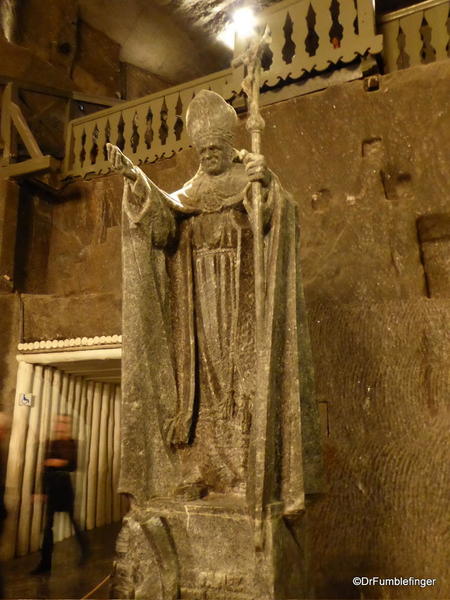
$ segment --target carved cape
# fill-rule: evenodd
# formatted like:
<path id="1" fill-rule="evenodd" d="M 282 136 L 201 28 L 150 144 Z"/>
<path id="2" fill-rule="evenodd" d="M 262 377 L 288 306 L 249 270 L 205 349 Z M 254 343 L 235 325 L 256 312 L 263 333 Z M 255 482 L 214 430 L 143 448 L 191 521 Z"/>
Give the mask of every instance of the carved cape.
<path id="1" fill-rule="evenodd" d="M 132 494 L 140 503 L 155 496 L 170 496 L 181 480 L 179 454 L 176 447 L 167 441 L 171 430 L 178 442 L 188 443 L 192 430 L 193 413 L 195 409 L 196 361 L 192 265 L 192 250 L 188 236 L 180 234 L 179 222 L 194 218 L 200 211 L 195 206 L 195 198 L 168 196 L 139 177 L 136 183 L 126 182 L 124 192 L 123 244 L 123 347 L 122 462 L 120 491 Z M 266 202 L 272 206 L 270 227 L 265 239 L 266 277 L 266 313 L 267 328 L 265 352 L 267 363 L 267 386 L 274 426 L 273 500 L 284 500 L 285 512 L 295 512 L 304 506 L 304 494 L 319 492 L 321 487 L 321 463 L 317 408 L 314 397 L 312 360 L 300 272 L 300 241 L 296 206 L 273 177 Z"/>

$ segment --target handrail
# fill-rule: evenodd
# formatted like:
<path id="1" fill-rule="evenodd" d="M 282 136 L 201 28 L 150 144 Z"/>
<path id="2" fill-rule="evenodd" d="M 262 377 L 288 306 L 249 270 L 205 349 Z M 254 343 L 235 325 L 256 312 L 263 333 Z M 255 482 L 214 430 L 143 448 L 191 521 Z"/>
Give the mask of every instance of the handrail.
<path id="1" fill-rule="evenodd" d="M 207 86 L 214 85 L 214 81 L 225 79 L 232 76 L 232 68 L 227 69 L 180 84 L 175 85 L 165 89 L 130 101 L 120 102 L 120 109 L 124 108 L 129 109 L 135 108 L 139 106 L 143 103 L 148 103 L 155 99 L 164 96 L 176 94 L 194 88 L 203 88 L 206 84 Z M 74 125 L 94 120 L 99 113 L 98 112 L 85 116 L 72 120 Z M 103 109 L 100 115 L 107 117 L 117 112 L 117 106 L 112 106 L 111 108 Z"/>
<path id="2" fill-rule="evenodd" d="M 377 23 L 382 24 L 387 23 L 395 20 L 403 18 L 418 12 L 444 4 L 448 4 L 448 0 L 426 0 L 422 2 L 394 11 L 382 14 L 377 19 Z"/>

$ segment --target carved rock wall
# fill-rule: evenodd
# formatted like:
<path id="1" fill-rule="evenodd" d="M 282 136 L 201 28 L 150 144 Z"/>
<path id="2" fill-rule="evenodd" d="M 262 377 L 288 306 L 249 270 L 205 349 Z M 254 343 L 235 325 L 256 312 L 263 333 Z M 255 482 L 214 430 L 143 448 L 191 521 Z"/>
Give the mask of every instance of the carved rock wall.
<path id="1" fill-rule="evenodd" d="M 12 294 L 0 294 L 0 336 L 2 351 L 0 354 L 0 409 L 12 415 L 13 401 L 15 388 L 17 368 L 17 363 L 15 359 L 19 334 L 19 305 L 18 298 Z"/>
<path id="2" fill-rule="evenodd" d="M 450 67 L 448 61 L 383 76 L 379 90 L 366 93 L 360 80 L 265 108 L 264 150 L 269 164 L 298 201 L 303 227 L 303 268 L 323 429 L 329 493 L 312 505 L 310 512 L 312 586 L 319 598 L 359 598 L 361 592 L 373 598 L 417 598 L 446 598 L 450 596 L 448 512 L 450 495 L 444 473 L 450 458 L 448 398 L 450 289 L 428 283 L 445 263 L 445 235 L 435 242 L 418 223 L 425 216 L 448 214 L 448 159 L 450 147 L 448 102 Z M 42 227 L 31 230 L 29 242 L 35 250 L 22 259 L 23 291 L 47 295 L 37 302 L 29 301 L 25 313 L 28 336 L 57 337 L 64 326 L 64 336 L 102 334 L 103 323 L 116 323 L 119 334 L 120 262 L 120 178 L 113 176 L 69 185 L 59 198 L 50 200 L 33 191 L 38 199 L 28 203 L 23 219 L 41 219 Z M 192 149 L 145 168 L 146 172 L 162 187 L 173 191 L 195 171 L 198 162 Z M 403 587 L 358 589 L 351 582 L 355 575 L 437 577 L 437 586 L 430 588 Z M 238 146 L 249 145 L 242 125 Z M 51 295 L 69 298 L 65 307 Z M 1 338 L 10 339 L 12 329 Z"/>
<path id="3" fill-rule="evenodd" d="M 79 0 L 49 0 L 44 3 L 34 0 L 29 0 L 22 8 L 19 14 L 19 43 L 30 50 L 36 56 L 50 64 L 72 79 L 73 87 L 89 94 L 114 97 L 120 90 L 120 70 L 119 59 L 120 45 L 112 40 L 105 34 L 90 26 L 79 19 Z"/>
<path id="4" fill-rule="evenodd" d="M 448 331 L 450 291 L 440 270 L 440 286 L 429 285 L 436 275 L 435 263 L 448 267 L 443 234 L 435 241 L 418 236 L 418 218 L 436 214 L 436 221 L 446 223 L 448 211 L 448 169 L 450 117 L 445 99 L 449 92 L 450 64 L 443 62 L 430 69 L 412 69 L 382 78 L 379 91 L 365 92 L 361 81 L 290 101 L 290 106 L 276 105 L 264 112 L 268 126 L 265 145 L 274 165 L 298 199 L 302 216 L 305 290 L 310 317 L 318 396 L 322 411 L 329 493 L 312 507 L 309 519 L 312 533 L 311 569 L 318 598 L 358 598 L 361 591 L 370 597 L 413 598 L 445 598 L 450 593 L 450 573 L 445 549 L 450 541 L 446 523 L 449 510 L 449 485 L 442 469 L 450 460 L 448 396 L 450 348 Z M 356 588 L 352 583 L 353 576 L 408 576 L 437 578 L 435 588 Z M 433 244 L 433 261 L 426 260 L 427 244 Z"/>
<path id="5" fill-rule="evenodd" d="M 82 336 L 109 335 L 121 333 L 121 264 L 120 251 L 121 193 L 122 183 L 118 175 L 92 181 L 72 184 L 59 193 L 57 198 L 31 185 L 23 187 L 19 215 L 15 282 L 23 295 L 24 309 L 23 332 L 25 341 L 40 339 L 62 339 Z"/>
<path id="6" fill-rule="evenodd" d="M 19 339 L 20 308 L 17 296 L 11 293 L 7 294 L 0 293 L 0 342 L 1 346 L 0 359 L 0 411 L 4 411 L 11 419 L 13 414 L 17 371 L 17 365 L 16 356 Z M 9 435 L 9 431 L 0 445 L 0 459 L 5 466 L 8 453 Z M 2 472 L 2 478 L 6 474 Z M 3 486 L 4 481 L 0 482 Z"/>
<path id="7" fill-rule="evenodd" d="M 77 29 L 78 11 L 77 0 L 49 0 L 43 3 L 38 0 L 28 0 L 21 9 L 19 14 L 18 23 L 20 44 L 28 48 L 41 59 L 50 63 L 70 75 L 77 45 Z"/>
<path id="8" fill-rule="evenodd" d="M 318 598 L 355 598 L 361 589 L 369 598 L 381 598 L 388 593 L 391 598 L 447 598 L 449 591 L 448 542 L 449 486 L 446 469 L 450 456 L 448 436 L 449 418 L 448 406 L 450 343 L 448 333 L 449 301 L 418 298 L 413 300 L 344 305 L 316 303 L 310 309 L 318 398 L 323 409 L 325 460 L 329 492 L 311 508 L 310 519 L 314 581 Z M 387 587 L 355 588 L 351 578 L 360 576 L 436 578 L 436 586 L 425 588 Z"/>
<path id="9" fill-rule="evenodd" d="M 92 95 L 117 97 L 121 92 L 120 62 L 119 64 L 120 45 L 113 41 L 106 35 L 80 20 L 78 27 L 78 46 L 72 73 L 73 81 L 78 88 Z"/>
<path id="10" fill-rule="evenodd" d="M 9 35 L 6 40 L 0 34 L 0 44 L 5 55 L 0 74 L 5 77 L 64 90 L 75 89 L 91 95 L 114 97 L 122 97 L 130 99 L 154 92 L 169 86 L 173 83 L 147 70 L 120 62 L 121 44 L 113 40 L 110 31 L 103 32 L 80 18 L 79 0 L 50 0 L 44 3 L 34 0 L 30 0 L 14 9 L 14 40 Z M 32 109 L 31 115 L 42 112 L 48 117 L 50 97 L 39 97 L 27 99 Z M 5 4 L 4 10 L 11 12 L 14 5 L 10 2 Z M 33 132 L 40 138 L 35 123 L 31 122 Z M 141 41 L 146 45 L 148 41 L 143 34 Z M 122 11 L 127 11 L 128 7 L 118 7 Z M 50 130 L 53 126 L 47 122 L 47 126 Z M 52 154 L 60 155 L 51 148 Z M 194 71 L 196 75 L 203 73 Z"/>
<path id="11" fill-rule="evenodd" d="M 125 88 L 121 96 L 129 100 L 136 99 L 168 88 L 175 84 L 171 81 L 169 81 L 157 75 L 132 64 L 123 61 L 121 65 L 122 80 L 122 84 Z"/>

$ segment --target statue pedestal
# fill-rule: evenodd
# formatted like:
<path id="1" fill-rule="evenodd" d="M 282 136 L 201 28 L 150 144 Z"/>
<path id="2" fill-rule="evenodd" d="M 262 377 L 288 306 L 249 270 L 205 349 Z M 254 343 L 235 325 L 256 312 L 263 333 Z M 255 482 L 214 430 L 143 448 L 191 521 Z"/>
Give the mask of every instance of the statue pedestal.
<path id="1" fill-rule="evenodd" d="M 280 511 L 281 505 L 275 504 L 266 522 L 264 551 L 255 552 L 253 520 L 249 517 L 244 497 L 213 494 L 204 499 L 188 502 L 175 499 L 154 499 L 144 507 L 136 508 L 127 515 L 117 542 L 117 556 L 111 598 L 138 598 L 156 600 L 279 600 L 302 598 L 304 594 L 304 562 L 302 549 L 298 541 L 299 522 L 286 523 Z"/>

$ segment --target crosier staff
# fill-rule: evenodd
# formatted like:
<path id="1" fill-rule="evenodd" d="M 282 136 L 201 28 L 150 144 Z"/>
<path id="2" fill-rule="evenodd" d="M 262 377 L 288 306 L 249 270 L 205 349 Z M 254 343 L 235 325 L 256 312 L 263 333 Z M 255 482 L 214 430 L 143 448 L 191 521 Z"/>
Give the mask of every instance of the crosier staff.
<path id="1" fill-rule="evenodd" d="M 254 237 L 255 306 L 256 317 L 255 324 L 256 366 L 256 395 L 254 405 L 253 426 L 253 437 L 255 441 L 254 456 L 254 476 L 252 488 L 249 492 L 250 507 L 253 512 L 255 529 L 255 545 L 258 550 L 263 549 L 263 527 L 266 505 L 270 500 L 270 491 L 267 478 L 267 451 L 266 447 L 268 416 L 268 398 L 265 386 L 266 378 L 261 375 L 268 366 L 265 360 L 264 348 L 265 340 L 265 295 L 264 238 L 262 212 L 262 181 L 255 181 L 251 183 L 252 199 L 252 211 L 251 220 Z M 267 25 L 264 33 L 260 38 L 256 36 L 252 39 L 246 51 L 234 60 L 232 64 L 234 68 L 244 65 L 248 72 L 242 83 L 242 87 L 248 98 L 248 116 L 246 127 L 251 135 L 251 145 L 252 153 L 261 154 L 261 134 L 266 124 L 260 113 L 259 104 L 261 58 L 264 45 L 271 41 Z"/>

